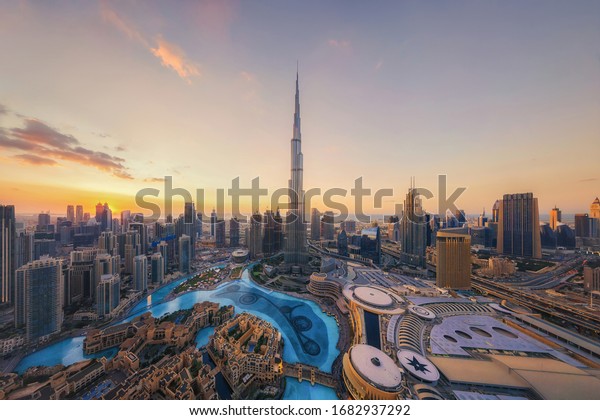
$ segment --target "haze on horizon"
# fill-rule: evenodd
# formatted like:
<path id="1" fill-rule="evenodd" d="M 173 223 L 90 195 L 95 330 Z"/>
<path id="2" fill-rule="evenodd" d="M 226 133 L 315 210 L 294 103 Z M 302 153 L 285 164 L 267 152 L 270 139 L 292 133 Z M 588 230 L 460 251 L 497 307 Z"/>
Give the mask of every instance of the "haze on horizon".
<path id="1" fill-rule="evenodd" d="M 136 209 L 132 198 L 142 187 L 161 188 L 164 175 L 173 176 L 174 185 L 192 191 L 204 187 L 210 207 L 216 188 L 231 188 L 231 180 L 239 176 L 242 189 L 256 177 L 270 190 L 287 186 L 296 63 L 299 59 L 305 188 L 353 188 L 355 179 L 362 176 L 365 188 L 393 188 L 395 195 L 379 214 L 392 211 L 392 202 L 402 202 L 412 175 L 419 185 L 437 192 L 437 174 L 447 174 L 449 194 L 457 187 L 468 187 L 456 204 L 472 215 L 488 208 L 505 193 L 532 191 L 539 200 L 540 213 L 547 213 L 555 204 L 566 213 L 585 212 L 600 190 L 598 159 L 600 148 L 600 3 L 593 1 L 420 2 L 410 1 L 373 3 L 347 2 L 212 1 L 167 3 L 161 2 L 0 2 L 0 47 L 4 53 L 0 66 L 0 203 L 16 205 L 17 213 L 64 212 L 67 204 L 83 204 L 90 213 L 95 203 L 108 201 L 113 210 Z M 436 212 L 436 204 L 425 202 L 425 209 Z"/>

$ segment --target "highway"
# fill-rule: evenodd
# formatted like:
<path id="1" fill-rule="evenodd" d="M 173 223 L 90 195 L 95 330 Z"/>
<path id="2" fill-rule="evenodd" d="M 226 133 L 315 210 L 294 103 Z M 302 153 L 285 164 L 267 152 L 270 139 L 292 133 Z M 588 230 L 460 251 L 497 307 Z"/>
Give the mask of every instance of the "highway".
<path id="1" fill-rule="evenodd" d="M 537 311 L 560 319 L 596 334 L 600 333 L 600 316 L 592 313 L 569 305 L 563 304 L 552 299 L 525 290 L 519 289 L 507 284 L 499 283 L 486 279 L 475 276 L 472 276 L 472 287 L 497 297 L 502 298 Z"/>

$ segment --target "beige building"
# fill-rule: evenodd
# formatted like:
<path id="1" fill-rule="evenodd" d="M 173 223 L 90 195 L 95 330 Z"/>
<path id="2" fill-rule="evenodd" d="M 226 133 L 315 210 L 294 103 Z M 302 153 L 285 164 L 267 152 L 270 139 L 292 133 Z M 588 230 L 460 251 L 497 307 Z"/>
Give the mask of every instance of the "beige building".
<path id="1" fill-rule="evenodd" d="M 343 368 L 342 375 L 344 383 L 352 398 L 358 400 L 389 400 L 398 399 L 402 389 L 402 374 L 400 369 L 392 359 L 382 351 L 374 347 L 364 344 L 359 344 L 350 348 L 343 358 Z"/>
<path id="2" fill-rule="evenodd" d="M 590 215 L 588 215 L 592 218 L 600 218 L 600 200 L 597 196 L 596 198 L 590 207 Z"/>
<path id="3" fill-rule="evenodd" d="M 470 248 L 470 236 L 468 235 L 441 231 L 437 233 L 436 245 L 437 249 L 437 257 L 436 282 L 437 286 L 442 288 L 466 290 L 470 289 L 471 265 Z"/>
<path id="4" fill-rule="evenodd" d="M 281 355 L 281 351 L 283 343 L 281 335 L 270 323 L 248 313 L 242 313 L 217 328 L 210 341 L 208 348 L 209 354 L 219 368 L 237 396 L 245 396 L 255 386 L 277 383 L 283 373 L 283 365 Z"/>

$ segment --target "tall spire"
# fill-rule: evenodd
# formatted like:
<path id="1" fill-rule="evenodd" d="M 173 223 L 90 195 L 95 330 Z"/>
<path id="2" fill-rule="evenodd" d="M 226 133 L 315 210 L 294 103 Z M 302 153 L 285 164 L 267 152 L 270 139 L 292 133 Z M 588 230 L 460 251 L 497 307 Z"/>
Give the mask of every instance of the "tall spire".
<path id="1" fill-rule="evenodd" d="M 295 103 L 294 124 L 293 139 L 301 140 L 300 119 L 300 111 L 299 88 L 298 63 L 297 66 L 297 73 L 296 86 Z"/>

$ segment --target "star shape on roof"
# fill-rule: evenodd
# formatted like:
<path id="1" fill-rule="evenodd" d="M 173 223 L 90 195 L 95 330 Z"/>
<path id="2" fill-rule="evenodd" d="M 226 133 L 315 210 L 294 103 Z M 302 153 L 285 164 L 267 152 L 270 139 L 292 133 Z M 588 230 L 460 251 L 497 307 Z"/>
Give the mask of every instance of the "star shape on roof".
<path id="1" fill-rule="evenodd" d="M 416 372 L 422 372 L 424 373 L 431 372 L 426 368 L 427 364 L 423 364 L 418 361 L 415 356 L 413 356 L 411 361 L 411 359 L 407 357 L 406 360 L 408 361 L 408 365 L 412 366 Z"/>

